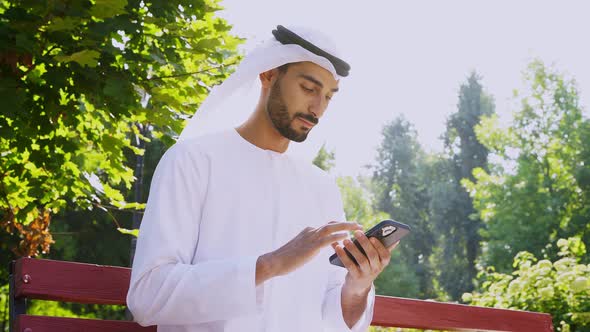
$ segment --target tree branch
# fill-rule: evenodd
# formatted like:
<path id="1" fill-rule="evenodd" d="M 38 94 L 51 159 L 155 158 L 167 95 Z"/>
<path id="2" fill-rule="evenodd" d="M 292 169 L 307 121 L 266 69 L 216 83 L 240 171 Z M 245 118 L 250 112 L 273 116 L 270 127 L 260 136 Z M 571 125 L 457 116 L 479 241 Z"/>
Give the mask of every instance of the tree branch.
<path id="1" fill-rule="evenodd" d="M 158 76 L 152 77 L 145 80 L 159 80 L 163 79 L 181 77 L 185 76 L 189 76 L 202 73 L 207 72 L 211 70 L 221 68 L 226 66 L 230 66 L 238 63 L 235 60 L 234 62 L 226 64 L 222 64 L 218 66 L 211 67 L 203 70 L 193 72 L 183 73 L 165 76 Z"/>

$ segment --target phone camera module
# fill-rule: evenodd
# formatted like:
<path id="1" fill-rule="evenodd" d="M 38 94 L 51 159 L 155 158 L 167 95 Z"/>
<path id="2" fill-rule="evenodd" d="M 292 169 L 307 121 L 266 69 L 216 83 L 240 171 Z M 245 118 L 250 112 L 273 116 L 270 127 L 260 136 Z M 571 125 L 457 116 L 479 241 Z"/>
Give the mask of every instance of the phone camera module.
<path id="1" fill-rule="evenodd" d="M 382 235 L 383 237 L 387 236 L 391 234 L 398 229 L 394 226 L 389 225 L 382 228 Z"/>

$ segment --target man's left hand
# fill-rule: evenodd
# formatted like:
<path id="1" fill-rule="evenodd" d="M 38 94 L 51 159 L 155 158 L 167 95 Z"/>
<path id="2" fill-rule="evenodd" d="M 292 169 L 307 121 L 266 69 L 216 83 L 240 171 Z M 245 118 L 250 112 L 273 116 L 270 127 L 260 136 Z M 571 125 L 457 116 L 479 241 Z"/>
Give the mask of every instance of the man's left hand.
<path id="1" fill-rule="evenodd" d="M 358 265 L 353 262 L 348 256 L 344 250 L 343 246 L 337 243 L 332 244 L 333 247 L 341 261 L 348 271 L 345 283 L 345 291 L 350 293 L 350 295 L 365 296 L 370 289 L 373 282 L 389 263 L 391 258 L 391 251 L 398 245 L 399 241 L 388 248 L 375 238 L 367 238 L 362 231 L 357 231 L 353 234 L 365 252 L 366 256 L 361 252 L 351 240 L 347 239 L 343 241 L 345 247 L 353 256 L 358 263 Z"/>

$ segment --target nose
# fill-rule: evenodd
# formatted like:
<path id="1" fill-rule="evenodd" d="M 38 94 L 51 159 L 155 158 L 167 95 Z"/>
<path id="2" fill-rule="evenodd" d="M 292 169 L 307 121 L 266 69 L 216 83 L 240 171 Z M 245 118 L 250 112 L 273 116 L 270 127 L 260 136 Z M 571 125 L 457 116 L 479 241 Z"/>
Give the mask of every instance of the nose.
<path id="1" fill-rule="evenodd" d="M 308 108 L 308 111 L 314 115 L 315 117 L 319 119 L 323 114 L 327 107 L 327 102 L 324 97 L 323 99 L 321 96 L 316 96 L 318 97 L 314 97 L 310 104 Z"/>

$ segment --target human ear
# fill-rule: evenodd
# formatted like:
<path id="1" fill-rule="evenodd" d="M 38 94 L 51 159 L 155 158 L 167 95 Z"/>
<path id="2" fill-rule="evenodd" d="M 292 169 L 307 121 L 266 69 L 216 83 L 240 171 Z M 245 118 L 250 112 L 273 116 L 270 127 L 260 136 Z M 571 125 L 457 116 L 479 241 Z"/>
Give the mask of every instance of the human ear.
<path id="1" fill-rule="evenodd" d="M 277 68 L 272 69 L 259 74 L 259 78 L 261 82 L 262 87 L 265 88 L 270 88 L 278 76 L 279 72 Z"/>

